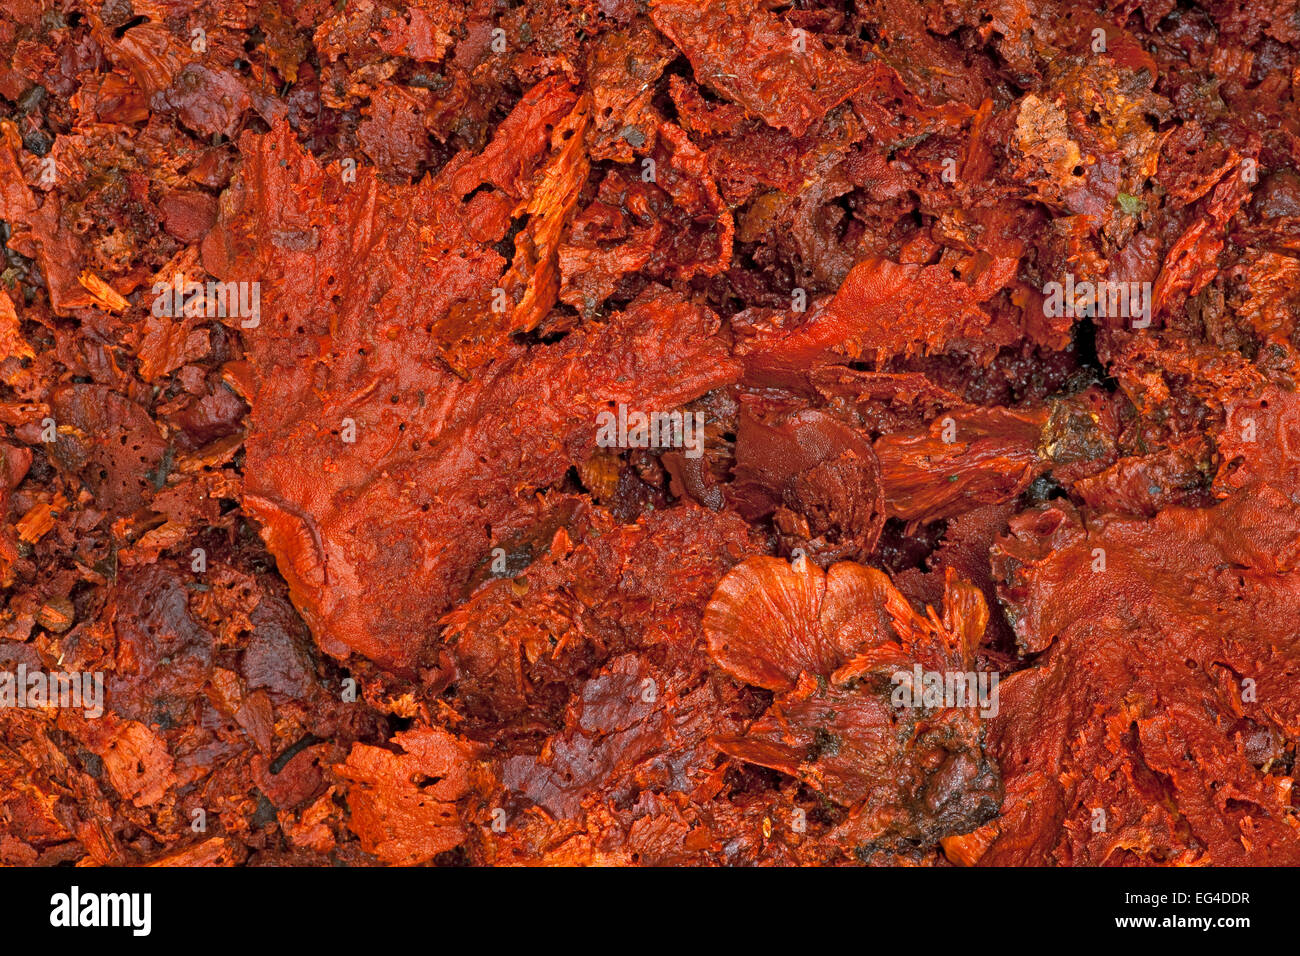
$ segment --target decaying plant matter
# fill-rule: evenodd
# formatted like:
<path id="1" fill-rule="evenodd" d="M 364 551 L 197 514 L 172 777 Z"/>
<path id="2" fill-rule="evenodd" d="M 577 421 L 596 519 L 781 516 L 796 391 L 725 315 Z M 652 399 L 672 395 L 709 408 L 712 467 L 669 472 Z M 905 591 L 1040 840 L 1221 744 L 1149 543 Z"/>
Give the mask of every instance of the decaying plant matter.
<path id="1" fill-rule="evenodd" d="M 0 19 L 0 856 L 4 864 L 742 864 L 1103 865 L 1300 863 L 1295 767 L 1300 724 L 1300 6 L 1219 2 L 602 0 L 7 0 Z M 32 695 L 16 677 L 60 672 L 102 680 L 101 712 Z"/>

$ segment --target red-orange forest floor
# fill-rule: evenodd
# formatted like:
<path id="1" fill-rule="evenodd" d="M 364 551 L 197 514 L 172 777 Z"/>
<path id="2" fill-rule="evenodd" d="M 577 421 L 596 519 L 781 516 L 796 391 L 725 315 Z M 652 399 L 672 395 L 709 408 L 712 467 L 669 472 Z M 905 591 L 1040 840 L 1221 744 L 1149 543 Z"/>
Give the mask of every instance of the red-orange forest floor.
<path id="1" fill-rule="evenodd" d="M 1300 10 L 1295 2 L 919 2 L 279 0 L 5 0 L 0 22 L 0 862 L 11 864 L 1300 864 L 1294 776 L 1300 713 L 1300 396 L 1296 395 L 1300 290 Z M 103 680 L 103 709 L 50 705 L 17 679 L 61 672 Z M 936 673 L 994 691 L 977 702 L 922 692 Z M 674 415 L 682 428 L 639 439 L 637 417 Z"/>

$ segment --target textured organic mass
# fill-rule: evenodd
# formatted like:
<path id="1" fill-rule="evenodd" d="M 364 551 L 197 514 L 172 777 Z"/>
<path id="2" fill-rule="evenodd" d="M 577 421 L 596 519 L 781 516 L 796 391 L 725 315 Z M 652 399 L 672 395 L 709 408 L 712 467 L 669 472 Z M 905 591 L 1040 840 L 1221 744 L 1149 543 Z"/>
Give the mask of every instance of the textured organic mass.
<path id="1" fill-rule="evenodd" d="M 1300 8 L 1295 0 L 854 0 L 5 0 L 0 28 L 0 865 L 1219 865 L 1300 864 L 1300 394 Z"/>

